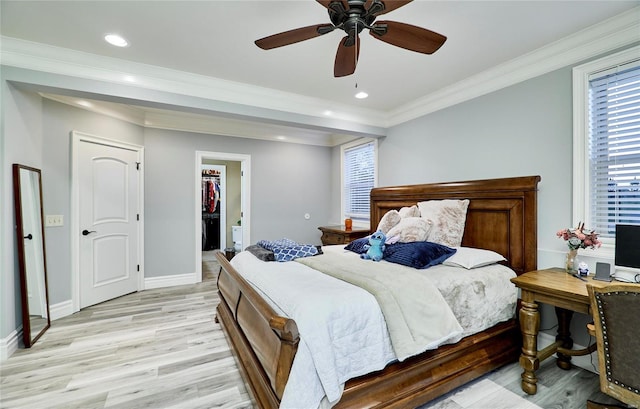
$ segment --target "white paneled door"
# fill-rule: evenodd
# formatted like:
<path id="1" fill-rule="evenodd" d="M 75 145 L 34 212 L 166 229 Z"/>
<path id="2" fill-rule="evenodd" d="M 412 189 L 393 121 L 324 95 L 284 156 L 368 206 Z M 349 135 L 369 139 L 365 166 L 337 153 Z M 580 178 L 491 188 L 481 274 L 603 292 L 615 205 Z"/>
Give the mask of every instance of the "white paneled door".
<path id="1" fill-rule="evenodd" d="M 79 288 L 80 308 L 82 308 L 137 291 L 139 270 L 138 241 L 139 199 L 138 152 L 124 148 L 86 141 L 82 141 L 78 144 L 77 159 L 77 167 L 79 226 Z"/>

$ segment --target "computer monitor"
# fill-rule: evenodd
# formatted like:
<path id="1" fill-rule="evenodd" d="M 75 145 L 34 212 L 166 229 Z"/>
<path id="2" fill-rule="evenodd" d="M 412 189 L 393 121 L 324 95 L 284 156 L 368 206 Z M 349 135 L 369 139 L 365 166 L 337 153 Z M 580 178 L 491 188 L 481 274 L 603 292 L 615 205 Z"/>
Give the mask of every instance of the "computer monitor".
<path id="1" fill-rule="evenodd" d="M 622 224 L 616 224 L 615 249 L 615 278 L 623 281 L 640 282 L 640 225 Z"/>

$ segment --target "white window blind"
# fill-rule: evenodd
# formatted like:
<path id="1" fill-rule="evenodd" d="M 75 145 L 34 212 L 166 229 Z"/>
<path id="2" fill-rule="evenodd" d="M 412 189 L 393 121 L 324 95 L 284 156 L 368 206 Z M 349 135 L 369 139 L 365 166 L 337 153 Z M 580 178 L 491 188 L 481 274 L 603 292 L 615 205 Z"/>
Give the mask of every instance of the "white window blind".
<path id="1" fill-rule="evenodd" d="M 635 61 L 608 70 L 592 74 L 589 78 L 589 152 L 591 220 L 592 226 L 602 237 L 615 237 L 615 224 L 622 223 L 640 224 L 640 61 Z"/>
<path id="2" fill-rule="evenodd" d="M 373 142 L 358 145 L 344 150 L 343 167 L 344 165 L 344 210 L 345 216 L 357 220 L 368 220 L 370 212 L 370 191 L 374 187 L 375 179 L 375 146 Z"/>

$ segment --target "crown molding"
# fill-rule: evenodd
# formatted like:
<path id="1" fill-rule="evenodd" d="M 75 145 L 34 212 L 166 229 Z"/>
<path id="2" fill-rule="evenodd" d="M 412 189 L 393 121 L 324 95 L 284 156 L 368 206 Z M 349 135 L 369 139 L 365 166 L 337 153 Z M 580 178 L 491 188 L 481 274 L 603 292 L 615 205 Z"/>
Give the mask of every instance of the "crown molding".
<path id="1" fill-rule="evenodd" d="M 349 105 L 263 87 L 236 82 L 114 58 L 101 56 L 85 52 L 33 42 L 0 35 L 0 64 L 9 66 L 85 79 L 100 81 L 200 98 L 299 114 L 326 119 L 325 111 L 330 110 L 332 119 L 347 121 L 372 126 L 385 127 L 384 112 Z"/>
<path id="2" fill-rule="evenodd" d="M 331 118 L 359 124 L 388 128 L 547 73 L 638 42 L 640 29 L 640 6 L 512 60 L 482 72 L 387 112 L 364 109 L 348 105 L 339 105 L 334 102 L 252 85 L 245 84 L 113 58 L 7 37 L 0 37 L 0 64 L 9 66 L 160 91 L 250 106 L 326 119 L 324 112 L 329 108 L 333 113 Z"/>
<path id="3" fill-rule="evenodd" d="M 561 68 L 566 67 L 640 41 L 640 6 L 628 11 L 512 60 L 489 69 L 402 106 L 388 113 L 387 126 L 394 126 L 425 115 L 472 99 Z"/>

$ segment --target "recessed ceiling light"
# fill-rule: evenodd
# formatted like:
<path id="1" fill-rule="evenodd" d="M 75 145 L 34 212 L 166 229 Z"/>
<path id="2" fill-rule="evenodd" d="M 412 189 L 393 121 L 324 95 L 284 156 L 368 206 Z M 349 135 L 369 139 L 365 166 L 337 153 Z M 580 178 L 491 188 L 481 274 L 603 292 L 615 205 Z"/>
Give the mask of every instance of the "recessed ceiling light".
<path id="1" fill-rule="evenodd" d="M 80 100 L 76 102 L 78 103 L 77 104 L 81 106 L 88 107 L 90 107 L 94 105 L 89 102 L 84 100 Z"/>
<path id="2" fill-rule="evenodd" d="M 107 42 L 115 46 L 121 47 L 125 47 L 129 44 L 128 43 L 124 38 L 119 35 L 115 34 L 106 34 L 104 38 Z"/>
<path id="3" fill-rule="evenodd" d="M 364 99 L 368 97 L 368 94 L 366 93 L 367 92 L 361 91 L 355 94 L 355 98 L 362 99 Z"/>
<path id="4" fill-rule="evenodd" d="M 281 140 L 286 140 L 286 137 L 281 135 L 280 136 L 276 136 L 276 139 Z"/>
<path id="5" fill-rule="evenodd" d="M 123 77 L 124 81 L 129 82 L 136 82 L 136 81 L 135 77 L 134 77 L 130 75 L 126 75 Z"/>

